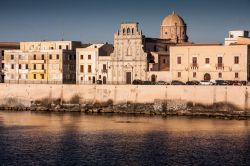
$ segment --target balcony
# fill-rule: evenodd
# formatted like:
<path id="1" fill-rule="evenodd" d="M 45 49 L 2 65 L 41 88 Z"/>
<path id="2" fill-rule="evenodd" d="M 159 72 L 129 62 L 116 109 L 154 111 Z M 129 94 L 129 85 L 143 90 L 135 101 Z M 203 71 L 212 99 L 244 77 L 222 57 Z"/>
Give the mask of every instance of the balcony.
<path id="1" fill-rule="evenodd" d="M 192 70 L 197 70 L 198 68 L 198 64 L 197 63 L 193 63 L 190 65 Z"/>
<path id="2" fill-rule="evenodd" d="M 224 64 L 223 63 L 220 63 L 216 64 L 216 70 L 224 70 Z"/>
<path id="3" fill-rule="evenodd" d="M 102 73 L 107 73 L 107 69 L 102 69 Z"/>
<path id="4" fill-rule="evenodd" d="M 33 64 L 42 64 L 46 63 L 46 60 L 30 60 L 30 63 Z"/>
<path id="5" fill-rule="evenodd" d="M 45 74 L 46 72 L 45 68 L 44 70 L 40 69 L 34 70 L 34 69 L 29 71 L 32 73 L 33 73 Z"/>

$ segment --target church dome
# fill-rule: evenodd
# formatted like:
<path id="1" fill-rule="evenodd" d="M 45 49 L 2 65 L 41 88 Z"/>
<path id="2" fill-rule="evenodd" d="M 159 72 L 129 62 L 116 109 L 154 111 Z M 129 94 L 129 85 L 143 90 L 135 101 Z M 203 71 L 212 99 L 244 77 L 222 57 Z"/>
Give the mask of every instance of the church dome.
<path id="1" fill-rule="evenodd" d="M 161 26 L 185 26 L 185 23 L 183 19 L 174 12 L 172 14 L 165 17 L 162 22 Z"/>

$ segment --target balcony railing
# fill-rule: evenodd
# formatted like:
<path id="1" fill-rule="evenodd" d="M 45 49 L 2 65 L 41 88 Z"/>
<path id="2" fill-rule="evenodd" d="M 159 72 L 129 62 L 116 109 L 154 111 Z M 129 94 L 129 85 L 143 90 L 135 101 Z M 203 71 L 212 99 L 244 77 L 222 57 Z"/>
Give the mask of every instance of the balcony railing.
<path id="1" fill-rule="evenodd" d="M 35 64 L 41 64 L 46 63 L 46 60 L 30 60 L 30 63 Z"/>
<path id="2" fill-rule="evenodd" d="M 190 65 L 192 70 L 197 70 L 198 68 L 198 64 L 197 63 L 193 63 Z"/>
<path id="3" fill-rule="evenodd" d="M 224 70 L 224 64 L 223 63 L 220 63 L 216 64 L 216 70 Z"/>
<path id="4" fill-rule="evenodd" d="M 43 74 L 46 73 L 46 69 L 42 70 L 44 69 L 33 69 L 29 71 L 32 73 L 39 73 Z"/>
<path id="5" fill-rule="evenodd" d="M 107 73 L 107 69 L 102 69 L 102 73 Z"/>

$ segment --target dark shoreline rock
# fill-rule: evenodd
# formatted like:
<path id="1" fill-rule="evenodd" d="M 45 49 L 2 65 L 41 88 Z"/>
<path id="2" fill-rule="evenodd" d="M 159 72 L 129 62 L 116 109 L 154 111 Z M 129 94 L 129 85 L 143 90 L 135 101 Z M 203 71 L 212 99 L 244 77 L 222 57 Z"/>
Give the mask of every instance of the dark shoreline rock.
<path id="1" fill-rule="evenodd" d="M 225 111 L 221 111 L 216 110 L 212 107 L 191 106 L 184 103 L 172 103 L 169 105 L 163 102 L 164 103 L 158 102 L 153 103 L 139 104 L 131 104 L 131 103 L 116 105 L 111 105 L 89 104 L 65 104 L 59 105 L 61 104 L 55 105 L 57 104 L 47 106 L 37 105 L 33 105 L 30 107 L 17 107 L 1 106 L 0 109 L 2 111 L 20 111 L 43 112 L 72 112 L 76 112 L 90 114 L 111 114 L 132 115 L 141 115 L 160 116 L 165 117 L 163 118 L 174 116 L 198 117 L 211 118 L 230 120 L 246 120 L 250 119 L 250 111 L 239 111 L 235 110 Z"/>

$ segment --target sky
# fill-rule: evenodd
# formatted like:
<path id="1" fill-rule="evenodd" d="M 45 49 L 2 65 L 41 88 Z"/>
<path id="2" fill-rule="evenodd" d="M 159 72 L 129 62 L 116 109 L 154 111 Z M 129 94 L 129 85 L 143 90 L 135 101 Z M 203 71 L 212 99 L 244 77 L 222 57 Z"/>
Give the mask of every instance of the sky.
<path id="1" fill-rule="evenodd" d="M 233 30 L 250 30 L 250 0 L 125 0 L 36 0 L 0 0 L 0 41 L 26 41 L 49 40 L 68 40 L 81 41 L 84 43 L 102 43 L 106 42 L 113 43 L 113 38 L 114 34 L 119 28 L 120 23 L 125 22 L 134 21 L 139 22 L 139 25 L 146 37 L 159 37 L 160 25 L 165 16 L 169 15 L 174 11 L 184 19 L 188 27 L 188 35 L 190 41 L 198 43 L 214 43 L 223 42 L 225 37 L 228 36 L 228 31 Z"/>

